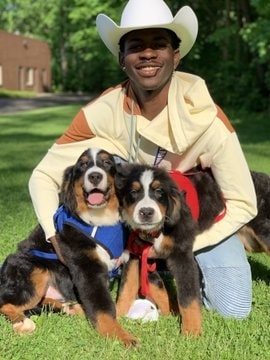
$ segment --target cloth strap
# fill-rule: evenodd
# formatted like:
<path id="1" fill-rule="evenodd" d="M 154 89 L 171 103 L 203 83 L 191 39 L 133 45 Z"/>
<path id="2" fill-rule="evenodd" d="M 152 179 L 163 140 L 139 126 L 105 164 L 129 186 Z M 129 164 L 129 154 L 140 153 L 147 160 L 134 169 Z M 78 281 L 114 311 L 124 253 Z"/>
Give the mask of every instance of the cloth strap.
<path id="1" fill-rule="evenodd" d="M 29 253 L 36 256 L 44 259 L 53 260 L 59 260 L 59 258 L 56 253 L 49 253 L 37 250 L 32 249 L 32 250 L 29 251 Z"/>
<path id="2" fill-rule="evenodd" d="M 151 298 L 149 285 L 148 272 L 154 272 L 156 269 L 156 261 L 148 259 L 148 255 L 149 251 L 152 246 L 152 244 L 146 241 L 140 239 L 140 231 L 134 231 L 130 233 L 127 244 L 126 249 L 141 260 L 140 275 L 140 284 L 139 295 L 152 299 Z M 152 237 L 156 237 L 156 232 Z M 149 263 L 150 260 L 153 263 Z"/>

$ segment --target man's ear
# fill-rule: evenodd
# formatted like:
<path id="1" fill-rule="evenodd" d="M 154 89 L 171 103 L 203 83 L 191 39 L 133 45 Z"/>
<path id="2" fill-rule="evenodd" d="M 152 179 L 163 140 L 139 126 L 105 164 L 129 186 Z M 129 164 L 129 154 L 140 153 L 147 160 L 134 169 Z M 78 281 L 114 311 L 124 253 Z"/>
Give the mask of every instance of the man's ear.
<path id="1" fill-rule="evenodd" d="M 122 52 L 119 52 L 118 57 L 118 61 L 121 68 L 123 68 L 125 66 L 124 63 L 124 56 Z"/>
<path id="2" fill-rule="evenodd" d="M 174 69 L 175 71 L 178 66 L 180 62 L 180 51 L 181 50 L 177 49 L 175 50 L 174 51 Z"/>

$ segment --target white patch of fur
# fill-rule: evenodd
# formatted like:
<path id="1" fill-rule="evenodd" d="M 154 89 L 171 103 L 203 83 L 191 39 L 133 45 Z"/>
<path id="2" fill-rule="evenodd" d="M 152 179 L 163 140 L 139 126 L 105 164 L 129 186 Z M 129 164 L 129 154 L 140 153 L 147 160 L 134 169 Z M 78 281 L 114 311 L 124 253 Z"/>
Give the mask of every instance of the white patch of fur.
<path id="1" fill-rule="evenodd" d="M 128 250 L 124 250 L 124 251 L 121 256 L 121 262 L 123 263 L 127 263 L 129 260 L 130 256 L 130 252 Z"/>
<path id="2" fill-rule="evenodd" d="M 15 331 L 22 334 L 25 333 L 31 333 L 35 331 L 36 327 L 35 323 L 30 319 L 29 318 L 25 318 L 24 320 L 13 324 L 13 327 L 14 331 Z"/>
<path id="3" fill-rule="evenodd" d="M 159 253 L 162 248 L 162 244 L 161 246 L 163 239 L 163 234 L 161 233 L 158 237 L 154 239 L 154 245 L 153 245 L 156 252 Z"/>
<path id="4" fill-rule="evenodd" d="M 151 170 L 147 170 L 145 171 L 144 171 L 140 179 L 140 181 L 143 187 L 144 191 L 144 196 L 136 205 L 134 209 L 133 219 L 135 223 L 140 224 L 140 228 L 145 229 L 152 229 L 158 227 L 163 220 L 163 216 L 158 205 L 156 201 L 150 198 L 149 193 L 149 189 L 151 184 L 153 180 L 153 171 Z M 151 224 L 143 224 L 140 218 L 140 212 L 143 207 L 151 208 L 154 210 L 154 214 L 152 219 Z"/>
<path id="5" fill-rule="evenodd" d="M 105 207 L 103 208 L 92 208 L 91 211 L 86 211 L 79 214 L 80 218 L 88 224 L 95 226 L 108 226 L 117 224 L 120 220 L 120 216 L 118 210 L 116 209 L 109 209 Z"/>
<path id="6" fill-rule="evenodd" d="M 90 153 L 92 157 L 95 164 L 96 164 L 96 162 L 97 156 L 100 151 L 100 149 L 95 147 L 91 148 L 90 149 Z"/>
<path id="7" fill-rule="evenodd" d="M 84 187 L 85 191 L 89 192 L 94 189 L 98 189 L 105 192 L 107 190 L 108 186 L 108 181 L 106 172 L 104 170 L 97 166 L 92 166 L 94 167 L 89 168 L 84 175 Z M 95 172 L 101 174 L 102 178 L 102 180 L 96 185 L 92 184 L 89 179 L 89 175 L 90 175 Z"/>
<path id="8" fill-rule="evenodd" d="M 115 269 L 116 265 L 117 259 L 111 259 L 109 253 L 101 246 L 99 245 L 98 244 L 96 249 L 99 257 L 101 261 L 105 263 L 107 265 L 108 271 L 111 271 Z"/>

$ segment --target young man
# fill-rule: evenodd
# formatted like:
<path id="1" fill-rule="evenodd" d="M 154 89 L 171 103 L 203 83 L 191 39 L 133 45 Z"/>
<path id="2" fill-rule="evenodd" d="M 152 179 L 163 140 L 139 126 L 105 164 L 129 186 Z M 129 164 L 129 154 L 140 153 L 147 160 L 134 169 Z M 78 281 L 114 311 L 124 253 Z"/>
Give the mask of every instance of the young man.
<path id="1" fill-rule="evenodd" d="M 128 161 L 152 164 L 184 172 L 199 164 L 204 168 L 210 168 L 223 193 L 226 204 L 226 215 L 222 220 L 214 224 L 211 229 L 197 236 L 194 246 L 194 253 L 202 274 L 202 294 L 204 303 L 208 309 L 214 309 L 224 316 L 244 318 L 249 314 L 251 306 L 251 274 L 244 248 L 234 233 L 256 215 L 256 196 L 247 164 L 242 152 L 237 136 L 223 112 L 215 105 L 202 79 L 190 74 L 175 71 L 180 61 L 191 49 L 196 39 L 198 27 L 196 15 L 187 5 L 180 9 L 174 18 L 163 0 L 130 0 L 124 9 L 119 26 L 103 13 L 97 16 L 97 27 L 101 38 L 113 55 L 119 57 L 119 63 L 128 78 L 126 82 L 110 89 L 80 110 L 68 129 L 51 148 L 41 162 L 34 170 L 29 183 L 30 192 L 36 213 L 48 239 L 54 240 L 53 215 L 58 206 L 58 193 L 64 169 L 75 162 L 78 156 L 88 147 L 97 147 L 102 148 Z"/>

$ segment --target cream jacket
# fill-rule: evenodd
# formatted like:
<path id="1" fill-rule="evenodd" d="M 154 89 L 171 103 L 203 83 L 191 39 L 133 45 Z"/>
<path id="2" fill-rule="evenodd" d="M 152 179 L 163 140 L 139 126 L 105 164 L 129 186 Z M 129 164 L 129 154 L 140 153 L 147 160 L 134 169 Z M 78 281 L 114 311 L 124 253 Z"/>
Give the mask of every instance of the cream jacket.
<path id="1" fill-rule="evenodd" d="M 159 166 L 184 172 L 199 164 L 204 168 L 210 167 L 216 180 L 221 188 L 226 201 L 227 215 L 220 221 L 216 223 L 208 230 L 197 236 L 194 246 L 194 251 L 216 244 L 235 232 L 254 217 L 257 213 L 255 192 L 249 170 L 236 134 L 225 115 L 214 103 L 210 96 L 204 81 L 198 77 L 187 73 L 177 72 L 173 75 L 170 87 L 167 107 L 155 118 L 150 121 L 143 117 L 133 95 L 128 82 L 108 90 L 99 97 L 81 109 L 67 130 L 50 149 L 34 170 L 29 182 L 29 189 L 37 217 L 48 238 L 54 235 L 53 215 L 58 206 L 58 195 L 64 169 L 73 164 L 84 150 L 90 147 L 102 148 L 127 160 L 150 164 L 154 163 L 158 146 L 168 150 L 165 158 L 160 162 Z"/>

